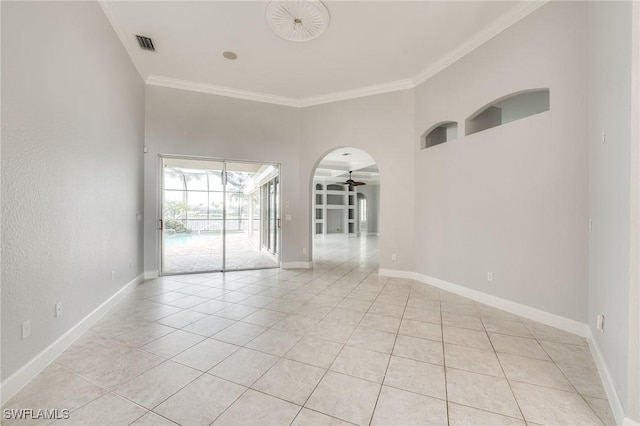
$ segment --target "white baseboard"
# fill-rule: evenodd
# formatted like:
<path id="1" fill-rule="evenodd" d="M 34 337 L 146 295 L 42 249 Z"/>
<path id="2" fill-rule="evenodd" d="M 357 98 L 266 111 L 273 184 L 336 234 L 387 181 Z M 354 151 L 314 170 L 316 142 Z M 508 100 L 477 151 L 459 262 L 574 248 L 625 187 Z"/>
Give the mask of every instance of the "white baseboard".
<path id="1" fill-rule="evenodd" d="M 308 261 L 296 261 L 294 262 L 281 262 L 280 268 L 284 269 L 310 269 L 312 266 L 312 262 Z"/>
<path id="2" fill-rule="evenodd" d="M 588 328 L 586 324 L 567 318 L 531 307 L 515 302 L 475 290 L 456 284 L 421 274 L 407 271 L 401 271 L 382 269 L 379 272 L 380 275 L 403 278 L 410 278 L 424 283 L 471 299 L 523 317 L 538 322 L 584 337 L 588 336 L 587 332 Z"/>
<path id="3" fill-rule="evenodd" d="M 379 269 L 378 271 L 378 275 L 383 276 L 396 278 L 415 279 L 416 275 L 416 273 L 414 272 L 397 270 L 383 269 Z"/>
<path id="4" fill-rule="evenodd" d="M 602 382 L 617 424 L 627 426 L 638 425 L 638 423 L 628 418 L 625 418 L 625 414 L 622 402 L 619 397 L 614 385 L 609 371 L 599 349 L 598 345 L 593 336 L 591 328 L 588 328 L 588 340 L 591 353 L 594 360 Z"/>
<path id="5" fill-rule="evenodd" d="M 159 271 L 155 270 L 156 271 L 145 271 L 144 274 L 144 280 L 159 278 Z"/>
<path id="6" fill-rule="evenodd" d="M 8 401 L 52 362 L 80 337 L 106 313 L 110 309 L 120 301 L 142 281 L 144 274 L 140 274 L 99 306 L 41 352 L 29 361 L 17 371 L 3 381 L 0 385 L 0 394 L 1 396 L 0 405 L 4 405 Z"/>

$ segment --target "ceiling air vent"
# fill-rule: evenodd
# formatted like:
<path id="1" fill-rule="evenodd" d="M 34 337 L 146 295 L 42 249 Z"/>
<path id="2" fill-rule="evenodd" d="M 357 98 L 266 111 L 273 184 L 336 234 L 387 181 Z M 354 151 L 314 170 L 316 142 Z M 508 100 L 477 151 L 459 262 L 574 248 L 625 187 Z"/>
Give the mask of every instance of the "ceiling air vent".
<path id="1" fill-rule="evenodd" d="M 137 40 L 140 46 L 143 50 L 154 51 L 155 51 L 155 48 L 151 38 L 143 36 L 137 35 L 136 36 Z"/>

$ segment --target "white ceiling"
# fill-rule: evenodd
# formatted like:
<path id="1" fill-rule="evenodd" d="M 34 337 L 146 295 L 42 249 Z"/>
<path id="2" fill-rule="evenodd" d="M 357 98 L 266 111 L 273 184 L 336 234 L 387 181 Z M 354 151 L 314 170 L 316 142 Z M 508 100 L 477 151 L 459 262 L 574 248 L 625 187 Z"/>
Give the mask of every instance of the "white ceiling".
<path id="1" fill-rule="evenodd" d="M 323 1 L 331 13 L 331 22 L 325 33 L 315 40 L 298 43 L 285 40 L 272 33 L 265 20 L 266 1 L 102 1 L 101 5 L 140 73 L 147 83 L 195 90 L 269 102 L 300 106 L 412 87 L 419 83 L 540 6 L 543 2 L 519 1 L 337 1 Z M 137 44 L 134 34 L 152 37 L 157 52 L 142 51 Z M 238 59 L 233 62 L 222 57 L 224 50 L 238 53 Z"/>
<path id="2" fill-rule="evenodd" d="M 349 171 L 353 171 L 352 178 L 357 181 L 362 181 L 371 184 L 377 184 L 380 180 L 378 169 L 374 159 L 366 152 L 362 150 L 354 148 L 339 148 L 326 155 L 319 163 L 314 174 L 314 181 L 319 182 L 332 183 L 345 182 L 349 177 Z"/>

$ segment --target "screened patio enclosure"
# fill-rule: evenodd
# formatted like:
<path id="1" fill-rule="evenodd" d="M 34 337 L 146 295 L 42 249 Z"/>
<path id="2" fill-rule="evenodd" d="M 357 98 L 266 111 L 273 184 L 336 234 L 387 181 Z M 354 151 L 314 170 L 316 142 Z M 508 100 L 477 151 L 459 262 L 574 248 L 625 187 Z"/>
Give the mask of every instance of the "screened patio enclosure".
<path id="1" fill-rule="evenodd" d="M 162 157 L 161 244 L 161 274 L 172 274 L 266 268 L 279 266 L 279 165 L 273 164 L 173 157 Z"/>

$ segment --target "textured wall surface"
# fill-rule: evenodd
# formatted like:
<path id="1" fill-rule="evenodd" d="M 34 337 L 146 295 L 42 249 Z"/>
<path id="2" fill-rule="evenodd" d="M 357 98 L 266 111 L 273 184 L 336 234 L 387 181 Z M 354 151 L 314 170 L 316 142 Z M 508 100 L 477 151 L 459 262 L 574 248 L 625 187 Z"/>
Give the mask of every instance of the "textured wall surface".
<path id="1" fill-rule="evenodd" d="M 10 375 L 72 327 L 142 271 L 142 224 L 135 215 L 142 212 L 142 150 L 144 135 L 144 84 L 97 3 L 83 2 L 2 2 L 2 148 L 1 157 L 2 189 L 2 380 Z M 21 340 L 21 323 L 31 320 L 31 337 Z M 57 302 L 63 303 L 62 317 L 55 318 L 54 307 Z"/>
<path id="2" fill-rule="evenodd" d="M 626 404 L 628 380 L 639 381 L 639 377 L 627 377 L 629 298 L 630 190 L 631 90 L 631 16 L 632 6 L 630 2 L 593 2 L 588 5 L 589 36 L 588 67 L 588 125 L 589 167 L 589 215 L 593 222 L 593 228 L 589 240 L 589 310 L 588 321 L 595 340 L 612 376 L 621 401 Z M 595 320 L 597 314 L 605 314 L 605 332 L 596 329 Z M 606 143 L 602 143 L 602 131 L 606 132 Z"/>
<path id="3" fill-rule="evenodd" d="M 586 103 L 586 7 L 584 3 L 559 2 L 548 4 L 486 43 L 417 88 L 415 116 L 416 196 L 416 266 L 417 272 L 584 323 L 587 319 L 588 203 L 587 146 L 585 141 Z M 550 111 L 465 136 L 465 119 L 484 105 L 511 93 L 536 88 L 550 88 Z M 458 139 L 420 151 L 419 137 L 428 127 L 445 120 L 459 121 Z M 488 271 L 493 273 L 493 283 L 487 280 Z"/>

